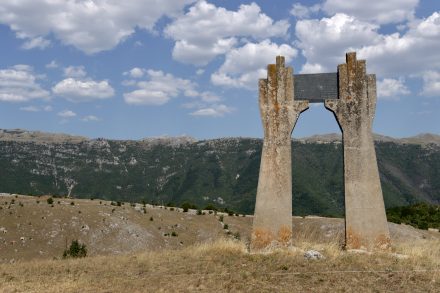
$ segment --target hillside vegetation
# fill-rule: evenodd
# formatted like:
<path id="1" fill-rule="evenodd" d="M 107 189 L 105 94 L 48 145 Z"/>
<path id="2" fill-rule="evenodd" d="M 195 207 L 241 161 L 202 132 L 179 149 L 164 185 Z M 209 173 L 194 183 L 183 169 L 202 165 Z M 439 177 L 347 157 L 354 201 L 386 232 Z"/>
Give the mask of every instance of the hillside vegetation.
<path id="1" fill-rule="evenodd" d="M 440 229 L 440 205 L 430 205 L 423 203 L 419 204 L 401 207 L 396 207 L 387 209 L 387 218 L 389 222 L 408 224 L 420 229 L 427 229 L 429 228 Z"/>
<path id="2" fill-rule="evenodd" d="M 189 137 L 149 139 L 137 141 L 124 141 L 100 139 L 92 140 L 86 138 L 15 130 L 0 130 L 0 192 L 40 195 L 50 194 L 67 195 L 80 198 L 99 198 L 118 201 L 179 205 L 186 202 L 196 205 L 201 208 L 211 204 L 220 208 L 227 208 L 236 212 L 249 214 L 253 213 L 261 153 L 262 140 L 249 138 L 231 138 L 197 141 Z M 440 204 L 440 149 L 438 135 L 425 135 L 399 140 L 386 137 L 377 137 L 376 149 L 385 203 L 387 207 L 401 206 L 421 202 Z M 338 135 L 327 135 L 294 141 L 292 154 L 293 160 L 293 209 L 295 215 L 310 215 L 343 216 L 343 168 L 342 145 Z"/>

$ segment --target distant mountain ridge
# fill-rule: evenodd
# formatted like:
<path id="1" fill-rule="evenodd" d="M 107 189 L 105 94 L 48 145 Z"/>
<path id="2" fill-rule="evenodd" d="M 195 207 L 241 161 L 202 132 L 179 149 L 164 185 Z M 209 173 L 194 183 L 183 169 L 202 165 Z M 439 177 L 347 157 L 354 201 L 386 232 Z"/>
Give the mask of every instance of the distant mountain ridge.
<path id="1" fill-rule="evenodd" d="M 199 140 L 187 136 L 148 138 L 140 140 L 124 140 L 90 139 L 85 137 L 20 130 L 0 130 L 0 192 L 38 195 L 49 194 L 69 195 L 73 197 L 89 198 L 93 197 L 113 200 L 180 204 L 186 201 L 203 207 L 209 204 L 249 214 L 253 212 L 261 155 L 262 139 L 252 138 L 226 138 Z M 440 204 L 440 147 L 438 135 L 425 134 L 409 138 L 397 139 L 377 135 L 375 144 L 384 198 L 388 207 L 411 204 L 419 201 Z M 343 215 L 343 159 L 340 135 L 328 134 L 293 140 L 292 157 L 293 204 L 294 214 Z"/>
<path id="2" fill-rule="evenodd" d="M 93 140 L 113 140 L 111 139 L 99 138 L 93 139 L 82 136 L 71 135 L 62 133 L 52 133 L 36 131 L 31 131 L 20 129 L 0 129 L 0 140 L 7 141 L 40 142 L 47 142 L 60 143 L 69 142 L 76 143 Z M 374 134 L 374 141 L 389 142 L 405 144 L 415 144 L 424 145 L 431 144 L 440 145 L 440 135 L 428 133 L 422 133 L 411 137 L 401 138 L 395 138 L 379 134 Z M 184 135 L 182 136 L 169 136 L 149 137 L 138 140 L 119 140 L 122 141 L 139 141 L 151 144 L 178 144 L 192 143 L 200 141 L 193 137 Z M 341 134 L 335 133 L 331 133 L 327 134 L 320 134 L 307 137 L 297 138 L 293 138 L 294 141 L 306 142 L 308 143 L 331 142 L 341 141 Z"/>

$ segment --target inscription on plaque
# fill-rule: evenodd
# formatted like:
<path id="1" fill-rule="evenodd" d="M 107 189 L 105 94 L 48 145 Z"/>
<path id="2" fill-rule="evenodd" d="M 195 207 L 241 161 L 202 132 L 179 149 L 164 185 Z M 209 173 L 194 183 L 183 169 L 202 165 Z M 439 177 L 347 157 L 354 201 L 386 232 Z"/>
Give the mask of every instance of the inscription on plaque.
<path id="1" fill-rule="evenodd" d="M 294 74 L 294 100 L 307 100 L 312 103 L 317 103 L 321 102 L 323 103 L 325 99 L 338 99 L 338 73 L 321 73 L 317 74 Z"/>

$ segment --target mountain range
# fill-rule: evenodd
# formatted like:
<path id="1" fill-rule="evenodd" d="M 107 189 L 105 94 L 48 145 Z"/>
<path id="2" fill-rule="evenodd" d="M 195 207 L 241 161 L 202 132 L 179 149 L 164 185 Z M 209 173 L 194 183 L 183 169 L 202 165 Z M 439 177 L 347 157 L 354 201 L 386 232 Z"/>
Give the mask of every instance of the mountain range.
<path id="1" fill-rule="evenodd" d="M 8 130 L 0 129 L 0 192 L 36 195 L 66 195 L 79 198 L 99 198 L 118 201 L 141 202 L 178 205 L 187 202 L 203 208 L 209 205 L 249 214 L 253 213 L 261 153 L 262 140 L 255 138 L 227 138 L 198 140 L 188 136 L 148 138 L 140 140 L 129 140 L 91 139 L 84 137 L 22 130 L 18 129 Z M 440 204 L 440 135 L 423 134 L 412 137 L 399 139 L 375 134 L 375 144 L 384 198 L 387 207 L 400 206 L 420 202 Z M 292 152 L 293 208 L 295 216 L 310 214 L 332 216 L 343 216 L 343 152 L 340 134 L 327 134 L 293 140 Z"/>

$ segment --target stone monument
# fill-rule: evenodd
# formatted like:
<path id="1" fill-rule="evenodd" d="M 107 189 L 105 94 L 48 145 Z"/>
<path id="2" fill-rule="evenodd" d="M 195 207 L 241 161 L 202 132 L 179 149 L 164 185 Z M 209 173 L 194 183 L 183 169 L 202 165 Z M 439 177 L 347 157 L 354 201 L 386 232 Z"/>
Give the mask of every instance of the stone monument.
<path id="1" fill-rule="evenodd" d="M 261 249 L 274 244 L 288 245 L 292 238 L 292 211 L 291 138 L 292 131 L 300 113 L 308 108 L 308 101 L 295 101 L 293 89 L 293 71 L 291 67 L 285 67 L 284 57 L 277 56 L 276 63 L 268 65 L 267 72 L 267 79 L 259 79 L 259 103 L 264 132 L 264 138 L 257 192 L 257 196 L 253 223 L 252 242 L 252 249 Z"/>
<path id="2" fill-rule="evenodd" d="M 305 74 L 293 75 L 292 68 L 284 66 L 284 57 L 278 56 L 275 64 L 268 65 L 268 77 L 259 81 L 259 101 L 264 133 L 264 138 L 259 177 L 251 243 L 251 249 L 257 250 L 280 245 L 290 245 L 292 236 L 291 134 L 300 113 L 308 108 L 308 102 L 325 102 L 326 108 L 333 112 L 342 131 L 344 148 L 345 233 L 347 249 L 384 250 L 390 248 L 390 239 L 379 176 L 372 132 L 372 123 L 374 118 L 376 102 L 376 84 L 375 75 L 366 73 L 366 61 L 356 59 L 356 53 L 346 53 L 346 64 L 338 65 L 338 73 Z"/>

